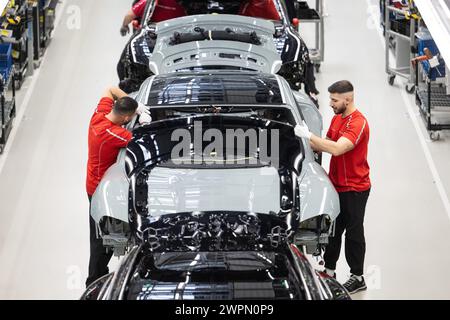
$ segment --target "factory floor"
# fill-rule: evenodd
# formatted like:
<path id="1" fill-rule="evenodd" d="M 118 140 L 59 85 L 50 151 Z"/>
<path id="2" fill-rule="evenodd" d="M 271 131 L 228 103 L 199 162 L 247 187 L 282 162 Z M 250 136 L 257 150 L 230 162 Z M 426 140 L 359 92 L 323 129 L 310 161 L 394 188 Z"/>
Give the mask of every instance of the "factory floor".
<path id="1" fill-rule="evenodd" d="M 18 106 L 15 126 L 4 154 L 0 156 L 0 299 L 77 299 L 83 292 L 89 253 L 88 230 L 88 202 L 85 190 L 85 175 L 87 156 L 87 130 L 90 117 L 100 96 L 106 87 L 117 83 L 115 67 L 126 40 L 119 35 L 120 22 L 132 1 L 95 1 L 63 0 L 57 9 L 59 18 L 52 42 L 40 67 L 18 93 Z M 450 132 L 441 132 L 441 141 L 431 142 L 425 129 L 412 95 L 405 93 L 403 79 L 397 79 L 393 87 L 388 84 L 385 72 L 384 44 L 376 20 L 378 13 L 378 0 L 326 1 L 326 56 L 317 78 L 324 129 L 328 127 L 333 112 L 328 106 L 327 86 L 338 80 L 349 79 L 355 86 L 357 107 L 368 119 L 371 131 L 369 158 L 373 186 L 366 211 L 365 227 L 367 246 L 365 273 L 368 290 L 354 295 L 354 299 L 450 299 L 450 278 L 443 276 L 442 270 L 450 264 L 450 185 Z M 343 252 L 336 272 L 339 281 L 344 282 L 349 272 Z M 329 157 L 324 155 L 324 167 L 328 169 Z M 114 258 L 109 266 L 114 269 L 118 260 Z"/>

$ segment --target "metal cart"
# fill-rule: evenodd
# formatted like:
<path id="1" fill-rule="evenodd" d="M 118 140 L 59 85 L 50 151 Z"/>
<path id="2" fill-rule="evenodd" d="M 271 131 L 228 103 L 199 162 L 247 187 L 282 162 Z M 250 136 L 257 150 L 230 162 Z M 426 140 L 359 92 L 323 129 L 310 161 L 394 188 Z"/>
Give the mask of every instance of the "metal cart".
<path id="1" fill-rule="evenodd" d="M 315 8 L 310 8 L 306 1 L 301 1 L 297 0 L 295 4 L 296 8 L 297 16 L 301 23 L 315 23 L 315 44 L 313 48 L 309 48 L 309 52 L 311 60 L 314 64 L 316 72 L 320 71 L 321 64 L 324 60 L 325 45 L 324 38 L 324 9 L 323 0 L 316 0 L 315 4 Z"/>
<path id="2" fill-rule="evenodd" d="M 51 41 L 51 34 L 54 28 L 55 10 L 58 0 L 32 0 L 34 1 L 29 1 L 28 5 L 31 10 L 33 23 L 32 25 L 33 29 L 33 39 L 34 59 L 36 64 L 39 65 L 40 58 L 44 55 L 46 49 L 49 45 Z"/>
<path id="3" fill-rule="evenodd" d="M 41 47 L 46 48 L 50 44 L 53 30 L 54 30 L 55 17 L 55 13 L 56 7 L 58 3 L 58 0 L 40 0 L 44 3 L 41 8 L 40 18 L 41 24 Z"/>
<path id="4" fill-rule="evenodd" d="M 439 130 L 450 130 L 450 90 L 447 88 L 444 77 L 445 73 L 445 66 L 442 60 L 440 67 L 434 68 L 428 67 L 427 70 L 423 67 L 429 62 L 417 63 L 415 79 L 416 77 L 416 103 L 418 106 L 431 140 L 435 141 L 440 139 Z"/>
<path id="5" fill-rule="evenodd" d="M 403 9 L 399 9 L 391 5 L 390 4 L 389 0 L 384 0 L 384 14 L 385 58 L 385 69 L 388 76 L 388 83 L 393 86 L 396 76 L 399 76 L 408 80 L 405 90 L 409 93 L 413 93 L 415 90 L 415 82 L 414 78 L 415 74 L 414 68 L 410 62 L 415 56 L 414 52 L 411 45 L 415 40 L 416 26 L 417 22 L 414 18 L 396 20 L 391 19 L 391 14 L 393 13 L 403 17 L 410 16 L 410 7 Z M 394 50 L 396 59 L 395 63 L 396 63 L 395 67 L 391 66 L 390 55 L 390 51 L 392 47 Z M 391 42 L 392 38 L 394 42 Z"/>
<path id="6" fill-rule="evenodd" d="M 6 45 L 7 50 L 2 50 L 5 46 L 3 43 L 0 55 L 0 118 L 1 122 L 0 139 L 0 154 L 2 153 L 12 128 L 14 118 L 16 114 L 15 93 L 15 75 L 11 52 L 11 45 Z M 7 96 L 11 95 L 11 97 Z"/>
<path id="7" fill-rule="evenodd" d="M 20 88 L 26 76 L 29 64 L 28 63 L 28 40 L 27 19 L 29 18 L 27 15 L 27 1 L 23 0 L 15 1 L 16 7 L 8 11 L 13 11 L 14 16 L 20 17 L 20 23 L 8 25 L 9 28 L 0 30 L 1 42 L 12 44 L 12 51 L 15 67 L 15 74 L 16 88 Z M 6 17 L 2 17 L 0 21 L 4 21 Z"/>

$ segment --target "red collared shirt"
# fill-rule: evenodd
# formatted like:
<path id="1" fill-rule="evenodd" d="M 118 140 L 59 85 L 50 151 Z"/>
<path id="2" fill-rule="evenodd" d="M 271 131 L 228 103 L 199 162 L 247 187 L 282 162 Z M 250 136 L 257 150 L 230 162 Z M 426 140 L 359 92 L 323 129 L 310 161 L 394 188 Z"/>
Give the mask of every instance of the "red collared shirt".
<path id="1" fill-rule="evenodd" d="M 132 11 L 136 16 L 138 19 L 142 18 L 145 11 L 145 7 L 146 7 L 147 0 L 140 0 L 132 7 Z"/>
<path id="2" fill-rule="evenodd" d="M 100 101 L 96 110 L 90 121 L 88 139 L 88 157 L 87 172 L 86 187 L 88 195 L 92 196 L 106 171 L 112 165 L 116 162 L 120 149 L 125 147 L 132 138 L 132 133 L 107 119 L 106 115 L 110 113 L 114 104 L 113 100 L 109 98 L 102 98 Z"/>
<path id="3" fill-rule="evenodd" d="M 184 9 L 176 0 L 158 0 L 155 8 L 151 18 L 151 22 L 159 22 L 187 15 Z M 147 0 L 141 0 L 132 7 L 133 12 L 137 18 L 142 18 L 144 14 Z"/>
<path id="4" fill-rule="evenodd" d="M 370 134 L 369 126 L 365 117 L 357 110 L 343 119 L 341 115 L 335 115 L 331 123 L 329 130 L 327 134 L 327 138 L 333 141 L 338 141 L 342 136 L 348 139 L 355 145 L 354 149 L 340 156 L 331 158 L 329 175 L 330 179 L 338 192 L 356 191 L 360 192 L 368 190 L 371 186 L 370 176 L 370 168 L 367 159 L 369 138 Z"/>
<path id="5" fill-rule="evenodd" d="M 270 20 L 279 20 L 281 19 L 277 10 L 272 0 L 250 0 L 242 4 L 239 13 L 241 15 L 259 18 Z"/>

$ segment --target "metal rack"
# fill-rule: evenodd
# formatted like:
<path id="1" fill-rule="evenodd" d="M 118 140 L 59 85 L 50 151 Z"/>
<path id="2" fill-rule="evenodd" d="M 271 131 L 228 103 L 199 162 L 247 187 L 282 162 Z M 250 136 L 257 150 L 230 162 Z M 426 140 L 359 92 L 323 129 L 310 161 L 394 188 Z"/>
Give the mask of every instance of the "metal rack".
<path id="1" fill-rule="evenodd" d="M 1 122 L 0 135 L 0 153 L 2 153 L 12 128 L 13 124 L 13 120 L 16 114 L 16 105 L 15 98 L 16 88 L 20 88 L 24 80 L 27 75 L 32 75 L 35 63 L 44 52 L 40 48 L 45 48 L 49 45 L 51 36 L 54 26 L 54 20 L 55 10 L 58 0 L 16 0 L 13 2 L 10 0 L 0 0 L 0 13 L 2 13 L 0 20 L 1 25 L 0 30 L 0 43 L 10 44 L 7 54 L 2 54 L 2 59 L 9 59 L 2 64 L 0 83 L 0 118 Z"/>
<path id="2" fill-rule="evenodd" d="M 20 89 L 26 77 L 32 75 L 35 68 L 39 67 L 41 58 L 51 41 L 51 35 L 54 28 L 55 12 L 58 0 L 15 0 L 13 3 L 11 0 L 0 0 L 0 12 L 12 14 L 8 11 L 14 11 L 14 16 L 20 16 L 20 22 L 16 26 L 0 29 L 0 42 L 11 43 L 13 46 L 13 53 L 15 68 L 15 74 L 16 88 Z M 3 14 L 0 20 L 0 24 L 4 22 L 6 18 Z M 12 3 L 17 6 L 10 8 Z M 10 28 L 16 28 L 14 31 Z M 20 33 L 16 30 L 20 30 Z"/>
<path id="3" fill-rule="evenodd" d="M 416 69 L 416 102 L 423 119 L 431 140 L 435 141 L 440 139 L 440 135 L 438 131 L 443 130 L 450 130 L 450 91 L 447 87 L 443 75 L 435 75 L 442 72 L 443 60 L 441 60 L 440 66 L 436 68 L 428 67 L 427 71 L 423 66 L 429 62 L 418 63 Z"/>
<path id="4" fill-rule="evenodd" d="M 17 29 L 20 30 L 20 34 L 16 34 L 12 31 L 7 29 L 2 29 L 1 42 L 10 43 L 13 45 L 13 53 L 15 69 L 15 74 L 16 88 L 20 89 L 21 86 L 27 74 L 29 67 L 29 38 L 30 40 L 28 24 L 29 19 L 28 10 L 28 4 L 26 0 L 15 1 L 21 5 L 15 10 L 15 15 L 21 17 L 21 22 L 17 25 Z M 10 2 L 8 0 L 5 6 Z M 5 20 L 3 16 L 1 20 Z"/>
<path id="5" fill-rule="evenodd" d="M 431 140 L 434 141 L 440 139 L 439 131 L 444 130 L 450 130 L 450 78 L 448 64 L 445 63 L 450 63 L 450 43 L 448 40 L 450 36 L 450 1 L 432 1 L 414 0 L 415 5 L 419 11 L 424 25 L 419 28 L 420 32 L 416 33 L 417 43 L 417 50 L 415 50 L 419 55 L 416 60 L 418 61 L 415 74 L 416 80 L 416 103 L 418 106 Z"/>
<path id="6" fill-rule="evenodd" d="M 411 6 L 403 9 L 399 9 L 391 5 L 389 0 L 384 0 L 384 25 L 385 47 L 385 69 L 388 76 L 388 83 L 393 86 L 396 76 L 399 76 L 408 80 L 405 90 L 409 93 L 413 93 L 415 89 L 415 73 L 414 68 L 410 62 L 415 56 L 411 46 L 415 41 L 416 26 L 417 22 L 410 15 Z M 395 53 L 396 63 L 395 67 L 391 66 L 390 55 L 391 48 L 393 48 Z M 390 19 L 392 14 L 410 18 L 399 21 Z M 393 39 L 393 44 L 391 41 Z"/>
<path id="7" fill-rule="evenodd" d="M 295 4 L 297 17 L 300 21 L 300 23 L 315 23 L 315 43 L 314 47 L 309 48 L 309 52 L 312 63 L 313 62 L 316 72 L 320 71 L 321 64 L 324 60 L 325 47 L 324 36 L 325 31 L 324 24 L 324 9 L 323 0 L 315 0 L 315 8 L 310 8 L 306 1 L 297 0 Z"/>
<path id="8" fill-rule="evenodd" d="M 0 141 L 0 155 L 3 151 L 5 146 L 13 125 L 13 120 L 16 114 L 15 91 L 15 77 L 14 66 L 11 70 L 7 79 L 0 79 L 0 116 L 1 120 Z M 11 90 L 12 96 L 10 99 L 7 99 L 8 90 Z"/>
<path id="9" fill-rule="evenodd" d="M 53 30 L 54 30 L 55 15 L 56 15 L 55 11 L 59 0 L 47 0 L 41 9 L 40 17 L 42 33 L 41 31 L 41 47 L 46 48 L 50 44 Z"/>
<path id="10" fill-rule="evenodd" d="M 31 10 L 32 18 L 33 22 L 32 26 L 33 28 L 33 48 L 34 60 L 39 64 L 40 59 L 44 54 L 46 49 L 49 45 L 51 41 L 51 35 L 54 28 L 55 9 L 58 2 L 58 0 L 34 0 L 29 2 L 29 6 Z"/>
<path id="11" fill-rule="evenodd" d="M 419 88 L 416 92 L 416 103 L 418 106 L 427 129 L 431 140 L 435 141 L 440 139 L 440 135 L 438 131 L 443 130 L 450 130 L 450 122 L 445 122 L 445 118 L 449 121 L 448 117 L 446 117 L 442 120 L 439 120 L 439 114 L 450 113 L 450 98 L 447 92 L 445 85 L 441 84 L 434 84 L 428 80 L 426 84 L 425 88 Z"/>

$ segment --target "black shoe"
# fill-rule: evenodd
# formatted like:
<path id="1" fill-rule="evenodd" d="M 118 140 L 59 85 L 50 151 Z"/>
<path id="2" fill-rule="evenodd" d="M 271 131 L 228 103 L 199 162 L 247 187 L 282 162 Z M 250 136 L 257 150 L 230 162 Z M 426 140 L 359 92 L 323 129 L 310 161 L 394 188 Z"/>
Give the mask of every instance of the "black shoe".
<path id="1" fill-rule="evenodd" d="M 351 275 L 351 277 L 343 285 L 350 295 L 359 291 L 366 290 L 367 288 L 366 283 L 365 285 L 364 276 L 360 282 L 355 275 Z"/>

